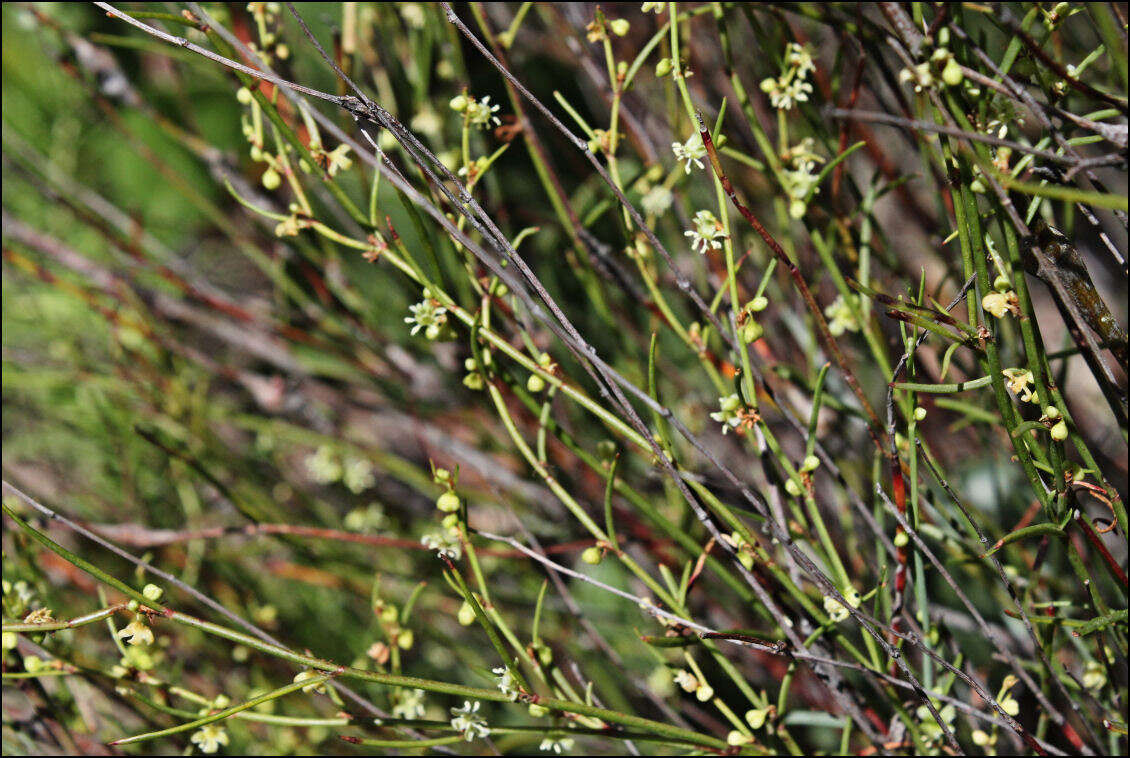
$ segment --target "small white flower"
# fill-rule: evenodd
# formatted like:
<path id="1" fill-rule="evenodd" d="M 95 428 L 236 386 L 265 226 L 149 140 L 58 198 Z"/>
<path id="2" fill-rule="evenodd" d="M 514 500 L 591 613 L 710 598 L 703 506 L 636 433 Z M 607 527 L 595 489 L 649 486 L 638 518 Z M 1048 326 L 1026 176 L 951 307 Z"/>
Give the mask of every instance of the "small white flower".
<path id="1" fill-rule="evenodd" d="M 675 683 L 679 685 L 685 692 L 692 692 L 698 690 L 699 683 L 696 677 L 687 670 L 680 670 L 674 675 Z"/>
<path id="2" fill-rule="evenodd" d="M 657 185 L 644 195 L 641 201 L 641 205 L 647 215 L 656 216 L 663 214 L 671 207 L 673 200 L 673 195 L 670 189 L 662 185 Z"/>
<path id="3" fill-rule="evenodd" d="M 420 689 L 400 689 L 397 697 L 397 701 L 392 709 L 392 715 L 397 718 L 412 719 L 422 718 L 426 712 L 423 704 L 424 690 Z"/>
<path id="4" fill-rule="evenodd" d="M 466 700 L 463 707 L 449 709 L 452 715 L 451 724 L 453 729 L 463 734 L 468 743 L 479 737 L 484 738 L 490 734 L 490 730 L 484 717 L 479 715 L 480 702 L 476 700 L 473 704 Z"/>
<path id="5" fill-rule="evenodd" d="M 983 297 L 982 302 L 983 309 L 989 312 L 996 318 L 1002 318 L 1009 313 L 1019 316 L 1020 313 L 1017 294 L 1011 290 L 1004 292 L 991 292 Z"/>
<path id="6" fill-rule="evenodd" d="M 1084 687 L 1090 690 L 1098 690 L 1105 686 L 1107 679 L 1104 666 L 1098 661 L 1090 661 L 1085 666 L 1084 673 L 1081 680 Z"/>
<path id="7" fill-rule="evenodd" d="M 415 335 L 421 329 L 427 329 L 432 326 L 442 326 L 446 321 L 446 308 L 439 304 L 426 294 L 421 302 L 414 304 L 409 308 L 412 315 L 404 319 L 405 323 L 413 324 L 410 334 Z"/>
<path id="8" fill-rule="evenodd" d="M 460 560 L 462 553 L 462 545 L 456 537 L 447 532 L 440 532 L 428 534 L 422 537 L 421 542 L 427 548 L 436 551 L 438 555 L 447 557 L 452 560 Z"/>
<path id="9" fill-rule="evenodd" d="M 117 636 L 127 640 L 128 644 L 133 645 L 151 645 L 154 641 L 154 635 L 152 631 L 144 622 L 141 616 L 135 616 L 134 620 L 124 628 L 117 632 Z"/>
<path id="10" fill-rule="evenodd" d="M 431 107 L 426 107 L 416 114 L 412 119 L 410 123 L 411 128 L 430 137 L 437 138 L 442 134 L 442 121 L 439 115 Z"/>
<path id="11" fill-rule="evenodd" d="M 191 736 L 190 741 L 198 746 L 201 752 L 209 754 L 217 752 L 220 746 L 227 746 L 229 743 L 229 738 L 225 730 L 215 723 L 205 725 Z"/>
<path id="12" fill-rule="evenodd" d="M 505 695 L 512 701 L 516 701 L 520 694 L 513 676 L 510 670 L 506 667 L 496 667 L 491 670 L 498 678 L 497 685 L 501 692 Z"/>
<path id="13" fill-rule="evenodd" d="M 719 398 L 719 402 L 721 410 L 710 414 L 711 419 L 723 424 L 723 434 L 727 433 L 731 428 L 737 428 L 741 423 L 741 418 L 739 411 L 741 408 L 741 402 L 736 393 L 728 396 Z"/>
<path id="14" fill-rule="evenodd" d="M 335 176 L 339 170 L 348 170 L 352 165 L 352 160 L 346 156 L 350 149 L 348 144 L 342 143 L 332 151 L 326 154 L 327 164 L 327 171 L 330 176 Z"/>
<path id="15" fill-rule="evenodd" d="M 359 494 L 373 486 L 375 480 L 370 463 L 362 458 L 352 457 L 346 460 L 341 477 L 343 483 L 353 494 Z"/>
<path id="16" fill-rule="evenodd" d="M 312 455 L 308 457 L 305 462 L 308 472 L 314 481 L 321 484 L 329 484 L 337 481 L 342 478 L 343 470 L 340 461 L 334 450 L 329 446 L 323 445 Z"/>
<path id="17" fill-rule="evenodd" d="M 547 752 L 551 751 L 558 754 L 565 753 L 569 753 L 572 749 L 574 742 L 573 738 L 561 737 L 547 737 L 539 744 L 539 749 Z"/>
<path id="18" fill-rule="evenodd" d="M 685 173 L 689 174 L 691 170 L 691 164 L 694 164 L 701 169 L 705 167 L 701 159 L 708 155 L 700 134 L 696 132 L 683 143 L 675 142 L 672 143 L 672 150 L 677 160 L 685 161 Z"/>
<path id="19" fill-rule="evenodd" d="M 400 3 L 400 14 L 406 25 L 412 28 L 421 29 L 425 27 L 426 23 L 426 18 L 423 9 L 419 3 L 412 2 Z"/>
<path id="20" fill-rule="evenodd" d="M 641 6 L 641 12 L 646 13 L 650 11 L 658 15 L 663 13 L 666 9 L 666 3 L 660 2 L 644 2 Z"/>
<path id="21" fill-rule="evenodd" d="M 790 110 L 796 103 L 807 101 L 809 93 L 813 92 L 813 87 L 806 79 L 808 73 L 815 70 L 815 65 L 808 49 L 796 43 L 789 43 L 786 51 L 783 70 L 779 77 L 770 77 L 762 80 L 760 88 L 769 95 L 772 106 L 780 110 Z"/>
<path id="22" fill-rule="evenodd" d="M 499 105 L 490 105 L 490 96 L 485 96 L 478 100 L 470 99 L 464 112 L 467 119 L 468 124 L 484 129 L 489 128 L 492 124 L 496 126 L 501 124 L 500 119 L 493 114 L 500 109 Z"/>
<path id="23" fill-rule="evenodd" d="M 705 254 L 708 249 L 721 249 L 722 245 L 721 240 L 728 238 L 717 218 L 709 210 L 700 210 L 695 215 L 693 219 L 695 226 L 694 230 L 685 231 L 683 235 L 692 238 L 692 248 L 701 254 Z"/>
<path id="24" fill-rule="evenodd" d="M 825 316 L 832 320 L 829 323 L 829 331 L 834 336 L 839 336 L 848 331 L 855 332 L 859 330 L 859 325 L 850 306 L 841 294 L 834 302 L 825 309 Z"/>
<path id="25" fill-rule="evenodd" d="M 795 69 L 797 77 L 805 78 L 809 72 L 815 71 L 815 65 L 808 47 L 794 42 L 788 44 L 785 56 L 785 61 L 786 65 Z"/>
<path id="26" fill-rule="evenodd" d="M 1030 386 L 1034 381 L 1034 377 L 1031 371 L 1017 368 L 1011 368 L 1002 370 L 1002 374 L 1008 379 L 1008 388 L 1023 402 L 1029 402 L 1038 403 L 1038 399 L 1034 391 Z"/>

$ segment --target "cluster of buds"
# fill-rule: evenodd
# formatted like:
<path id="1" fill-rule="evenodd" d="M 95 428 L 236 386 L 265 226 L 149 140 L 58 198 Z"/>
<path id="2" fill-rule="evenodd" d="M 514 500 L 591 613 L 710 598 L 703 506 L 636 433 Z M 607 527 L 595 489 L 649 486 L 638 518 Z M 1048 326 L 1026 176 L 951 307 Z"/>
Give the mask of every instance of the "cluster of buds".
<path id="1" fill-rule="evenodd" d="M 608 20 L 598 6 L 594 20 L 586 26 L 587 38 L 589 42 L 601 42 L 609 39 L 609 33 L 618 37 L 624 37 L 630 30 L 630 22 L 625 19 Z"/>
<path id="2" fill-rule="evenodd" d="M 900 83 L 912 83 L 915 93 L 935 88 L 940 84 L 949 87 L 960 86 L 964 80 L 964 70 L 945 46 L 949 42 L 948 29 L 943 28 L 938 36 L 939 46 L 933 52 L 929 59 L 912 67 L 901 69 L 899 76 Z"/>
<path id="3" fill-rule="evenodd" d="M 411 335 L 415 335 L 423 328 L 426 339 L 433 341 L 450 338 L 452 334 L 447 317 L 447 310 L 438 299 L 434 297 L 429 288 L 424 288 L 423 293 L 423 300 L 409 307 L 412 316 L 404 318 L 405 323 L 412 324 Z"/>
<path id="4" fill-rule="evenodd" d="M 255 22 L 258 35 L 258 43 L 252 41 L 248 43 L 248 47 L 257 53 L 269 67 L 275 59 L 282 60 L 289 58 L 290 52 L 288 46 L 279 40 L 277 32 L 281 4 L 276 2 L 249 2 L 246 7 Z"/>
<path id="5" fill-rule="evenodd" d="M 761 90 L 769 95 L 772 106 L 778 110 L 787 111 L 794 107 L 796 103 L 807 101 L 809 95 L 813 90 L 812 84 L 807 81 L 808 73 L 815 71 L 815 64 L 808 48 L 796 43 L 789 43 L 786 49 L 781 74 L 777 77 L 770 77 L 763 80 L 760 85 Z"/>
<path id="6" fill-rule="evenodd" d="M 764 329 L 753 315 L 764 310 L 768 305 L 768 299 L 762 295 L 758 295 L 751 300 L 740 312 L 737 317 L 738 336 L 744 344 L 751 344 L 757 341 L 764 333 Z"/>

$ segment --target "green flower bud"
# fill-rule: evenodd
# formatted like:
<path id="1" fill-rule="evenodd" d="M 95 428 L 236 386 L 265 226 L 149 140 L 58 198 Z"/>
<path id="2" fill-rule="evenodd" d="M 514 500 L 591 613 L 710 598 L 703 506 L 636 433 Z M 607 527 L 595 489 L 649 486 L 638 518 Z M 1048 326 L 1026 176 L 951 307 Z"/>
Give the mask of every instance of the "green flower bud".
<path id="1" fill-rule="evenodd" d="M 797 220 L 803 218 L 807 210 L 807 203 L 800 199 L 793 199 L 789 205 L 789 214 L 792 219 Z"/>
<path id="2" fill-rule="evenodd" d="M 1067 439 L 1069 435 L 1068 428 L 1065 421 L 1061 420 L 1053 426 L 1050 433 L 1053 440 L 1061 442 Z"/>
<path id="3" fill-rule="evenodd" d="M 236 94 L 238 102 L 244 105 L 249 105 L 253 100 L 253 96 L 250 90 L 244 86 L 238 89 Z"/>
<path id="4" fill-rule="evenodd" d="M 468 99 L 465 95 L 461 94 L 451 99 L 449 103 L 449 107 L 456 112 L 461 112 L 465 111 L 469 103 Z"/>
<path id="5" fill-rule="evenodd" d="M 1002 293 L 1009 291 L 1012 287 L 1011 279 L 1003 274 L 999 274 L 993 281 L 993 289 Z"/>
<path id="6" fill-rule="evenodd" d="M 600 563 L 602 558 L 602 552 L 600 548 L 596 546 L 591 546 L 583 551 L 581 558 L 585 563 L 592 565 L 596 565 Z"/>
<path id="7" fill-rule="evenodd" d="M 463 626 L 468 626 L 475 622 L 476 616 L 473 608 L 468 602 L 464 601 L 459 610 L 457 616 L 458 623 Z"/>
<path id="8" fill-rule="evenodd" d="M 553 663 L 553 654 L 552 650 L 549 646 L 542 644 L 537 651 L 539 661 L 542 665 L 547 667 Z"/>
<path id="9" fill-rule="evenodd" d="M 145 585 L 142 591 L 143 596 L 150 601 L 157 602 L 163 594 L 163 589 L 151 583 Z"/>
<path id="10" fill-rule="evenodd" d="M 446 513 L 453 513 L 459 510 L 461 503 L 460 498 L 452 491 L 448 490 L 441 494 L 436 501 L 436 508 Z"/>
<path id="11" fill-rule="evenodd" d="M 768 708 L 760 708 L 758 709 L 752 709 L 746 712 L 745 719 L 752 729 L 756 730 L 763 727 L 768 715 Z"/>
<path id="12" fill-rule="evenodd" d="M 725 413 L 732 413 L 738 410 L 741 406 L 741 401 L 736 394 L 732 394 L 721 400 L 720 404 L 721 410 Z"/>
<path id="13" fill-rule="evenodd" d="M 942 72 L 941 77 L 943 81 L 946 85 L 951 87 L 959 85 L 964 80 L 964 75 L 961 67 L 954 58 L 950 58 L 946 64 Z"/>
<path id="14" fill-rule="evenodd" d="M 925 419 L 927 415 L 927 410 L 923 407 L 919 406 L 914 409 L 913 417 L 917 421 L 921 421 Z"/>
<path id="15" fill-rule="evenodd" d="M 801 486 L 793 479 L 789 478 L 785 483 L 785 489 L 787 493 L 795 497 L 799 497 L 802 492 Z"/>
<path id="16" fill-rule="evenodd" d="M 281 185 L 281 176 L 272 168 L 268 168 L 264 173 L 261 179 L 263 186 L 268 190 L 275 190 Z"/>
<path id="17" fill-rule="evenodd" d="M 625 19 L 617 19 L 610 22 L 609 27 L 616 36 L 623 37 L 630 31 L 630 22 Z"/>
<path id="18" fill-rule="evenodd" d="M 391 604 L 385 604 L 379 611 L 379 617 L 382 623 L 387 624 L 391 624 L 396 622 L 398 617 L 398 611 L 395 605 Z"/>
<path id="19" fill-rule="evenodd" d="M 528 379 L 526 385 L 527 390 L 532 393 L 539 393 L 545 389 L 546 383 L 544 379 L 539 374 L 531 374 Z"/>
<path id="20" fill-rule="evenodd" d="M 896 534 L 893 541 L 894 545 L 898 548 L 904 548 L 909 542 L 909 538 L 907 532 L 899 530 Z"/>
<path id="21" fill-rule="evenodd" d="M 759 322 L 752 318 L 747 318 L 739 329 L 739 335 L 742 341 L 746 344 L 751 344 L 761 338 L 764 333 L 764 329 Z"/>
<path id="22" fill-rule="evenodd" d="M 411 649 L 414 643 L 414 632 L 410 629 L 403 629 L 397 636 L 397 645 L 403 650 L 407 650 Z"/>
<path id="23" fill-rule="evenodd" d="M 617 448 L 615 442 L 606 439 L 599 442 L 596 450 L 598 458 L 604 462 L 611 462 L 615 457 Z"/>
<path id="24" fill-rule="evenodd" d="M 1044 411 L 1044 415 L 1049 419 L 1054 420 L 1060 418 L 1061 414 L 1059 410 L 1056 406 L 1047 406 Z"/>
<path id="25" fill-rule="evenodd" d="M 11 650 L 16 648 L 18 643 L 18 635 L 12 632 L 2 632 L 2 641 L 0 641 L 0 646 L 4 650 Z"/>
<path id="26" fill-rule="evenodd" d="M 765 310 L 768 304 L 768 299 L 764 296 L 759 295 L 750 302 L 747 307 L 751 312 L 759 312 Z"/>
<path id="27" fill-rule="evenodd" d="M 531 703 L 528 708 L 529 715 L 535 718 L 545 717 L 549 712 L 549 710 L 543 706 L 537 704 Z"/>
<path id="28" fill-rule="evenodd" d="M 655 76 L 658 78 L 662 78 L 667 76 L 671 73 L 673 66 L 670 58 L 661 58 L 655 67 Z"/>

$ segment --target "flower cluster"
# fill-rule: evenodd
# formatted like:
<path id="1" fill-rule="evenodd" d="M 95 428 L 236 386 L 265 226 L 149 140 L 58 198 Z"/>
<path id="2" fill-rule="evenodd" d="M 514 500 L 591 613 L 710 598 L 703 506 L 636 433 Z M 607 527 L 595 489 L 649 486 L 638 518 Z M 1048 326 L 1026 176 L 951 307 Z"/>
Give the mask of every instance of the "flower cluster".
<path id="1" fill-rule="evenodd" d="M 424 690 L 401 688 L 397 692 L 391 713 L 394 718 L 415 719 L 422 718 L 426 712 L 423 704 Z"/>
<path id="2" fill-rule="evenodd" d="M 704 255 L 708 249 L 722 249 L 722 240 L 730 237 L 725 232 L 722 225 L 716 217 L 709 210 L 699 210 L 693 218 L 695 229 L 684 232 L 684 236 L 690 237 L 692 241 L 692 249 Z"/>
<path id="3" fill-rule="evenodd" d="M 816 169 L 818 164 L 824 162 L 824 158 L 814 151 L 815 143 L 811 137 L 806 137 L 799 144 L 792 147 L 782 155 L 782 162 L 791 165 L 792 169 L 783 169 L 781 173 L 783 188 L 791 200 L 789 208 L 790 216 L 796 219 L 802 218 L 807 208 L 807 202 L 810 193 L 815 194 L 820 175 Z"/>
<path id="4" fill-rule="evenodd" d="M 363 458 L 351 455 L 341 456 L 338 451 L 328 445 L 321 445 L 316 452 L 306 458 L 305 463 L 311 479 L 320 484 L 328 485 L 339 481 L 355 494 L 359 494 L 373 486 L 375 480 L 371 463 Z"/>
<path id="5" fill-rule="evenodd" d="M 788 43 L 780 76 L 765 78 L 760 85 L 761 90 L 768 94 L 773 107 L 783 111 L 790 110 L 796 103 L 807 101 L 809 93 L 813 92 L 813 85 L 806 80 L 809 73 L 816 69 L 809 48 L 796 43 Z"/>
<path id="6" fill-rule="evenodd" d="M 663 185 L 657 185 L 644 194 L 641 200 L 641 205 L 645 213 L 650 216 L 658 216 L 663 214 L 671 207 L 673 200 L 673 194 L 670 189 Z M 673 143 L 673 145 L 679 145 L 679 143 Z"/>
<path id="7" fill-rule="evenodd" d="M 1035 380 L 1031 371 L 1025 369 L 1015 368 L 1010 368 L 1002 370 L 1002 374 L 1008 379 L 1007 386 L 1018 398 L 1022 402 L 1027 402 L 1038 403 L 1039 401 L 1031 386 Z"/>
<path id="8" fill-rule="evenodd" d="M 462 545 L 458 538 L 445 530 L 444 532 L 430 533 L 425 535 L 421 538 L 421 542 L 426 548 L 437 551 L 437 555 L 446 557 L 452 560 L 459 560 L 462 555 Z"/>
<path id="9" fill-rule="evenodd" d="M 939 81 L 945 85 L 952 87 L 961 84 L 964 80 L 964 70 L 949 51 L 943 46 L 934 51 L 929 60 L 909 68 L 905 68 L 900 71 L 899 78 L 900 83 L 912 83 L 916 93 L 935 87 Z"/>
<path id="10" fill-rule="evenodd" d="M 447 322 L 447 310 L 441 303 L 432 296 L 430 290 L 425 288 L 421 302 L 411 305 L 409 309 L 412 315 L 403 320 L 407 323 L 413 325 L 410 334 L 414 336 L 422 329 L 424 329 L 426 338 L 430 340 L 436 340 L 442 335 L 443 329 Z"/>
<path id="11" fill-rule="evenodd" d="M 705 168 L 702 158 L 706 157 L 707 151 L 700 134 L 696 132 L 683 143 L 672 142 L 672 150 L 677 160 L 685 162 L 685 173 L 690 174 L 692 163 L 700 169 Z"/>
<path id="12" fill-rule="evenodd" d="M 916 709 L 916 716 L 920 721 L 922 734 L 929 741 L 939 740 L 943 735 L 942 728 L 924 704 Z M 951 704 L 947 704 L 938 710 L 938 714 L 947 728 L 952 729 L 952 724 L 956 715 L 956 708 Z"/>
<path id="13" fill-rule="evenodd" d="M 485 96 L 480 99 L 461 94 L 452 99 L 449 104 L 452 109 L 463 114 L 466 125 L 485 129 L 502 124 L 501 120 L 494 114 L 500 109 L 499 105 L 490 103 L 490 96 Z"/>
<path id="14" fill-rule="evenodd" d="M 700 702 L 708 702 L 714 695 L 714 690 L 705 680 L 700 672 L 693 673 L 684 669 L 682 669 L 676 672 L 674 679 L 676 684 L 680 686 L 683 690 L 689 693 L 693 692 Z M 688 657 L 688 663 L 695 668 L 693 659 Z"/>
<path id="15" fill-rule="evenodd" d="M 834 336 L 839 336 L 848 331 L 855 332 L 859 330 L 859 326 L 850 303 L 847 302 L 843 295 L 839 295 L 834 302 L 825 309 L 825 316 L 830 319 L 829 324 L 829 332 Z"/>
<path id="16" fill-rule="evenodd" d="M 512 701 L 516 701 L 520 694 L 517 684 L 510 669 L 504 666 L 491 669 L 498 679 L 497 686 L 502 693 Z"/>
<path id="17" fill-rule="evenodd" d="M 720 411 L 711 413 L 710 416 L 712 420 L 719 422 L 723 424 L 723 434 L 727 433 L 730 429 L 738 427 L 741 423 L 740 411 L 742 407 L 741 401 L 737 394 L 732 394 L 728 396 L 719 398 Z"/>
<path id="18" fill-rule="evenodd" d="M 191 736 L 190 741 L 199 747 L 200 751 L 204 753 L 209 754 L 217 752 L 221 746 L 227 746 L 229 743 L 229 737 L 225 730 L 216 723 L 213 723 L 205 725 Z"/>
<path id="19" fill-rule="evenodd" d="M 477 738 L 485 738 L 491 733 L 485 717 L 478 714 L 481 703 L 477 700 L 473 704 L 466 700 L 463 707 L 451 709 L 452 718 L 450 722 L 453 729 L 463 734 L 466 741 L 470 742 Z"/>
<path id="20" fill-rule="evenodd" d="M 1019 317 L 1021 312 L 1019 306 L 1018 298 L 1015 292 L 1011 290 L 1004 291 L 996 291 L 986 294 L 982 299 L 982 308 L 997 318 L 1002 318 L 1009 313 Z"/>
<path id="21" fill-rule="evenodd" d="M 539 746 L 539 750 L 560 754 L 564 753 L 567 754 L 571 753 L 575 741 L 571 738 L 556 736 L 544 738 Z"/>

